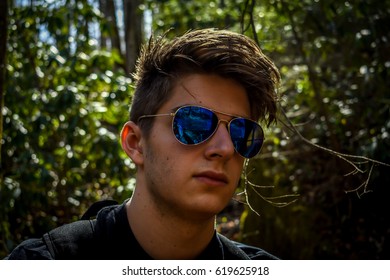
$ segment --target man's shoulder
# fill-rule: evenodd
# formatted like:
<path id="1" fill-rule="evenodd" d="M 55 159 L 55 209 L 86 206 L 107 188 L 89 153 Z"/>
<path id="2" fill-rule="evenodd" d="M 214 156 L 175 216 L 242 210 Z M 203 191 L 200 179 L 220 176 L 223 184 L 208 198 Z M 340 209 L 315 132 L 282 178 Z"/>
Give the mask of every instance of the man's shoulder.
<path id="1" fill-rule="evenodd" d="M 12 251 L 5 259 L 8 260 L 33 260 L 31 259 L 40 260 L 46 260 L 53 259 L 53 257 L 48 250 L 46 245 L 42 238 L 32 238 L 26 240 L 22 242 L 14 249 Z"/>
<path id="2" fill-rule="evenodd" d="M 241 259 L 262 260 L 275 260 L 279 259 L 275 256 L 260 248 L 235 241 L 229 239 L 224 236 L 219 234 L 219 238 L 222 243 L 226 249 L 225 255 L 225 259 Z"/>
<path id="3" fill-rule="evenodd" d="M 93 238 L 93 221 L 76 221 L 53 229 L 45 234 L 40 238 L 31 238 L 24 241 L 15 248 L 6 259 L 10 260 L 21 259 L 71 259 L 78 255 L 80 251 L 84 251 L 87 246 L 91 247 L 91 242 Z"/>
<path id="4" fill-rule="evenodd" d="M 99 210 L 109 210 L 102 213 L 101 218 L 105 220 L 110 211 L 120 206 L 111 204 L 112 205 L 106 205 L 100 204 L 97 208 L 95 204 L 83 215 L 82 220 L 80 220 L 57 227 L 46 233 L 40 238 L 34 238 L 28 239 L 19 244 L 6 258 L 10 260 L 17 259 L 76 259 L 95 258 L 98 256 L 93 253 L 98 249 L 95 243 L 95 231 L 96 219 L 91 219 L 101 211 Z"/>
<path id="5" fill-rule="evenodd" d="M 254 246 L 250 246 L 242 243 L 232 241 L 236 244 L 237 248 L 238 247 L 242 250 L 248 255 L 250 259 L 257 260 L 277 260 L 280 259 L 270 253 L 260 248 Z"/>

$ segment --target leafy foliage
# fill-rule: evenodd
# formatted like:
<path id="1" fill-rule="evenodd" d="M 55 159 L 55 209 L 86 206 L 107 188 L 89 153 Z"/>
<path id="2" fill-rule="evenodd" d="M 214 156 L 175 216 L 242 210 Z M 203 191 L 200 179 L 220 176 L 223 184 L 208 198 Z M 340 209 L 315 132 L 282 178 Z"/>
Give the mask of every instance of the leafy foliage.
<path id="1" fill-rule="evenodd" d="M 354 167 L 348 162 L 322 149 L 318 149 L 316 144 L 340 153 L 364 156 L 388 163 L 390 158 L 385 151 L 388 147 L 389 118 L 388 91 L 389 82 L 386 77 L 389 71 L 388 56 L 384 50 L 389 48 L 387 27 L 390 18 L 383 12 L 388 9 L 384 2 L 366 1 L 343 2 L 329 1 L 310 2 L 306 1 L 276 1 L 264 9 L 264 17 L 278 15 L 277 26 L 282 37 L 275 36 L 279 41 L 268 41 L 283 48 L 276 48 L 272 55 L 284 76 L 282 107 L 289 119 L 281 114 L 279 127 L 270 131 L 268 145 L 264 146 L 262 158 L 251 163 L 254 171 L 249 181 L 277 187 L 261 189 L 263 196 L 275 197 L 279 195 L 299 193 L 301 199 L 282 210 L 255 200 L 253 204 L 259 208 L 260 218 L 249 212 L 243 224 L 244 240 L 278 252 L 282 258 L 389 258 L 389 248 L 385 240 L 390 226 L 386 220 L 389 175 L 384 170 L 389 167 L 379 167 L 363 160 L 358 161 Z M 302 135 L 313 144 L 309 145 L 302 139 Z M 292 130 L 290 120 L 294 126 Z"/>
<path id="2" fill-rule="evenodd" d="M 158 35 L 172 28 L 168 36 L 180 34 L 190 29 L 209 27 L 227 28 L 253 37 L 280 68 L 283 80 L 280 90 L 282 114 L 277 125 L 266 130 L 267 140 L 261 155 L 250 162 L 246 171 L 250 184 L 244 180 L 238 191 L 247 189 L 248 201 L 259 217 L 248 207 L 242 212 L 240 233 L 233 238 L 262 247 L 285 259 L 364 259 L 389 258 L 390 223 L 387 217 L 390 179 L 388 167 L 363 161 L 351 164 L 315 145 L 345 154 L 358 155 L 389 163 L 390 104 L 388 95 L 390 62 L 389 49 L 390 4 L 388 0 L 324 1 L 296 1 L 214 0 L 210 1 L 144 0 L 138 10 L 146 14 L 145 27 Z M 111 30 L 109 24 L 96 8 L 95 1 L 80 0 L 66 1 L 41 1 L 29 6 L 17 5 L 10 11 L 5 104 L 1 175 L 0 204 L 1 256 L 22 240 L 42 233 L 53 227 L 75 219 L 94 201 L 110 197 L 120 201 L 131 195 L 134 182 L 134 166 L 121 151 L 118 138 L 121 126 L 125 122 L 132 91 L 131 81 L 121 67 L 123 61 L 118 51 L 99 47 L 97 32 Z M 297 198 L 290 195 L 299 194 L 298 200 L 283 208 L 274 207 Z"/>
<path id="3" fill-rule="evenodd" d="M 129 79 L 116 67 L 119 57 L 115 52 L 109 52 L 99 49 L 94 39 L 87 40 L 85 34 L 72 34 L 77 18 L 96 22 L 102 20 L 92 7 L 78 5 L 70 9 L 64 6 L 57 7 L 53 4 L 28 7 L 17 7 L 11 12 L 10 31 L 8 49 L 8 65 L 4 114 L 4 126 L 3 165 L 1 170 L 3 178 L 1 202 L 3 221 L 1 228 L 3 245 L 9 248 L 22 239 L 41 234 L 56 225 L 76 219 L 93 201 L 109 197 L 122 200 L 132 194 L 134 167 L 122 154 L 118 136 L 122 125 L 127 119 L 128 104 L 131 91 Z"/>

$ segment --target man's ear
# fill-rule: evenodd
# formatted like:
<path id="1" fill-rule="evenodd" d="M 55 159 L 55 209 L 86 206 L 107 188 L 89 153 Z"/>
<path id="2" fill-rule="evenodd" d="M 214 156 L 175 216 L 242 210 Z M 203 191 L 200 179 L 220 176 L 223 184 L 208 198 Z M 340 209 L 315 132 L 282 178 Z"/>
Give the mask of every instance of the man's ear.
<path id="1" fill-rule="evenodd" d="M 138 125 L 131 121 L 128 121 L 123 127 L 121 133 L 121 141 L 122 147 L 123 149 L 136 165 L 139 165 L 143 163 L 143 156 L 142 141 L 141 143 L 142 138 L 142 134 L 141 130 Z"/>

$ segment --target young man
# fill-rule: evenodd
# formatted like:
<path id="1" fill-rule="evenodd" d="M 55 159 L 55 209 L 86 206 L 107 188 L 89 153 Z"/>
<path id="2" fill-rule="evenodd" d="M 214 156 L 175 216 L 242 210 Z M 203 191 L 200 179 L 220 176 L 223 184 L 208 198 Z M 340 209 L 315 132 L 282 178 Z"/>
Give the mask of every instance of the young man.
<path id="1" fill-rule="evenodd" d="M 275 120 L 276 110 L 276 86 L 279 80 L 279 74 L 273 63 L 266 57 L 255 43 L 245 36 L 227 31 L 207 29 L 189 32 L 169 42 L 164 39 L 151 42 L 144 49 L 138 62 L 136 74 L 136 88 L 129 120 L 124 126 L 121 134 L 122 148 L 137 166 L 136 187 L 132 197 L 121 205 L 116 205 L 103 208 L 94 220 L 72 223 L 53 230 L 40 239 L 26 240 L 12 252 L 9 258 L 72 259 L 274 259 L 274 256 L 260 249 L 231 241 L 215 232 L 215 217 L 227 204 L 232 197 L 238 185 L 245 160 L 258 154 L 264 139 L 263 131 L 257 120 L 269 124 Z"/>

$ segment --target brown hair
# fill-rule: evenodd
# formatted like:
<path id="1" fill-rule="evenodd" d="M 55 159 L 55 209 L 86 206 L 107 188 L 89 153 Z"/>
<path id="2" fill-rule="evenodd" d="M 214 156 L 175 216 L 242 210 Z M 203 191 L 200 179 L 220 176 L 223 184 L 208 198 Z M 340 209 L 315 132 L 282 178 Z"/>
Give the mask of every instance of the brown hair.
<path id="1" fill-rule="evenodd" d="M 227 78 L 231 78 L 240 83 L 246 90 L 251 106 L 252 119 L 265 121 L 268 125 L 275 121 L 277 108 L 277 95 L 276 88 L 280 79 L 278 70 L 270 59 L 263 54 L 259 46 L 251 39 L 243 35 L 229 31 L 212 29 L 203 29 L 189 32 L 170 41 L 163 37 L 157 40 L 151 40 L 142 50 L 134 75 L 136 86 L 130 113 L 130 120 L 137 122 L 142 115 L 155 114 L 162 105 L 170 98 L 173 88 L 181 77 L 189 74 L 200 73 L 216 74 Z M 150 119 L 145 119 L 140 127 L 147 135 L 153 123 Z"/>

